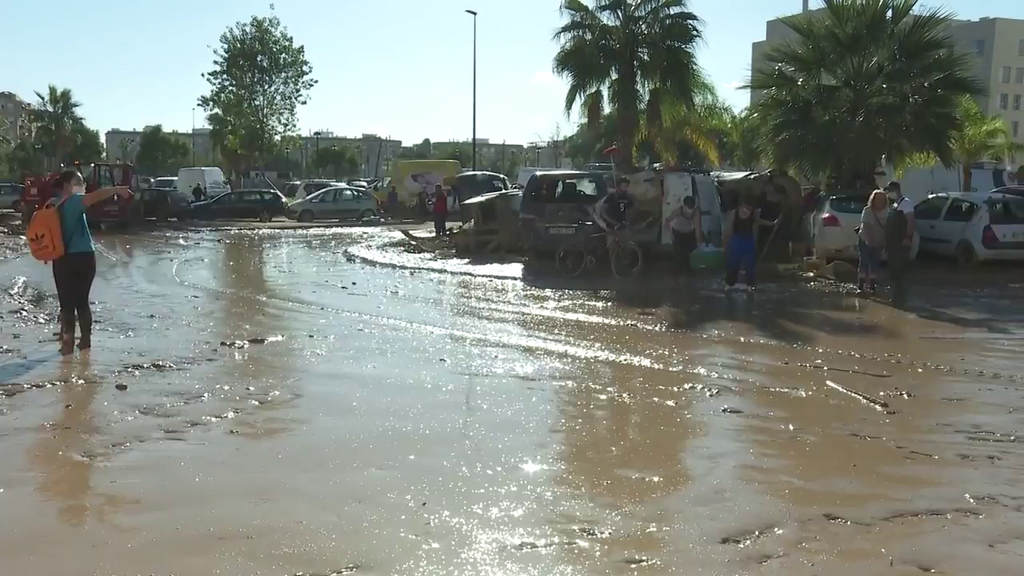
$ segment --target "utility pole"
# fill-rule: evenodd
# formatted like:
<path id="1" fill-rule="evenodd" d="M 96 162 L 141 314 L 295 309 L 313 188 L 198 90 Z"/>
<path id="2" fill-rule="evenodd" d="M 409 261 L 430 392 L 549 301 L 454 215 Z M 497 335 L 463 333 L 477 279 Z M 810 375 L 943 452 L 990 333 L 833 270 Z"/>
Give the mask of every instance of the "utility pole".
<path id="1" fill-rule="evenodd" d="M 476 11 L 467 9 L 465 12 L 473 16 L 473 65 L 472 124 L 472 170 L 477 171 L 477 134 L 476 130 L 477 118 L 477 82 L 476 78 L 477 74 L 477 18 L 478 14 Z"/>
<path id="2" fill-rule="evenodd" d="M 192 124 L 191 147 L 192 159 L 191 164 L 193 167 L 196 165 L 195 152 L 195 112 L 196 108 L 193 106 L 192 113 Z"/>

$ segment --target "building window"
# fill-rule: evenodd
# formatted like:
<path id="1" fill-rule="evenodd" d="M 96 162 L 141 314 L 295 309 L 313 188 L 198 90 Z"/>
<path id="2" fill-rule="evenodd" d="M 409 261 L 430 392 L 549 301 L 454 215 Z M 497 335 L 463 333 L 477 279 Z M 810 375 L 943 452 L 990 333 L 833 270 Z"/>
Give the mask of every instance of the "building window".
<path id="1" fill-rule="evenodd" d="M 1020 56 L 1024 56 L 1024 39 L 1020 39 L 1018 42 L 1018 55 Z"/>
<path id="2" fill-rule="evenodd" d="M 1013 138 L 1017 138 L 1019 134 L 1019 121 L 1013 121 L 1012 124 L 1012 136 Z"/>
<path id="3" fill-rule="evenodd" d="M 1019 67 L 1016 69 L 1015 82 L 1017 84 L 1024 84 L 1024 67 Z"/>
<path id="4" fill-rule="evenodd" d="M 1001 69 L 1001 83 L 1011 83 L 1012 68 L 1009 66 L 1002 66 Z"/>
<path id="5" fill-rule="evenodd" d="M 1021 94 L 1015 94 L 1013 100 L 1013 110 L 1020 110 L 1021 108 L 1021 102 L 1022 98 Z"/>
<path id="6" fill-rule="evenodd" d="M 1000 94 L 999 107 L 1002 110 L 1007 110 L 1009 102 L 1009 94 Z"/>
<path id="7" fill-rule="evenodd" d="M 985 46 L 985 40 L 984 39 L 980 40 L 975 40 L 975 49 L 976 55 L 980 56 L 984 56 Z"/>

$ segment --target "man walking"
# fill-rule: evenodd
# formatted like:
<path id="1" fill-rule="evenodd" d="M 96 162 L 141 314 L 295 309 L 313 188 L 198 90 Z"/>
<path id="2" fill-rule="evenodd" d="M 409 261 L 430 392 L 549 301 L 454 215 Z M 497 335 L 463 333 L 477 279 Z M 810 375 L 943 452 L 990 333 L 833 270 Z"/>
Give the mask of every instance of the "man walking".
<path id="1" fill-rule="evenodd" d="M 448 203 L 447 196 L 444 192 L 441 183 L 435 186 L 435 192 L 433 210 L 435 232 L 435 236 L 440 237 L 446 233 L 447 229 Z"/>
<path id="2" fill-rule="evenodd" d="M 902 306 L 906 303 L 908 287 L 908 269 L 910 261 L 910 253 L 914 232 L 914 209 L 913 202 L 902 194 L 900 183 L 891 180 L 884 189 L 891 203 L 888 216 L 885 223 L 885 236 L 891 287 L 891 301 L 894 305 Z"/>

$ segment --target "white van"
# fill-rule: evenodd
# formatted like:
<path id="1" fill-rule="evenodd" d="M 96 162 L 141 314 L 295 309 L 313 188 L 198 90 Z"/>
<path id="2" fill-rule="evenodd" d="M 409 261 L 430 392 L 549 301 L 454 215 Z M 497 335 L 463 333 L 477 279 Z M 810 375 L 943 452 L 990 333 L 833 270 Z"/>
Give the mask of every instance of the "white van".
<path id="1" fill-rule="evenodd" d="M 222 170 L 217 167 L 189 167 L 178 170 L 177 190 L 192 197 L 192 191 L 198 185 L 203 189 L 207 198 L 211 199 L 223 193 L 230 191 L 230 187 L 227 183 Z"/>

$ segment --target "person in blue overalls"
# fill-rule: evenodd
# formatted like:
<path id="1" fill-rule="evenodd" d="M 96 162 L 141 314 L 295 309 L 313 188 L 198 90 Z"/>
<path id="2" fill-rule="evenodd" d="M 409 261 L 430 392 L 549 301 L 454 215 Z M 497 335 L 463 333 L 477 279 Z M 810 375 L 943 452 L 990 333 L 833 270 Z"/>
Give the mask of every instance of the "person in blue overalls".
<path id="1" fill-rule="evenodd" d="M 773 226 L 775 222 L 761 220 L 759 211 L 749 197 L 745 195 L 740 197 L 738 206 L 727 214 L 724 223 L 724 246 L 726 253 L 726 283 L 728 288 L 737 288 L 749 290 L 753 290 L 756 284 L 757 248 L 757 228 L 762 225 Z M 745 283 L 738 284 L 738 277 L 741 270 L 745 271 Z"/>

